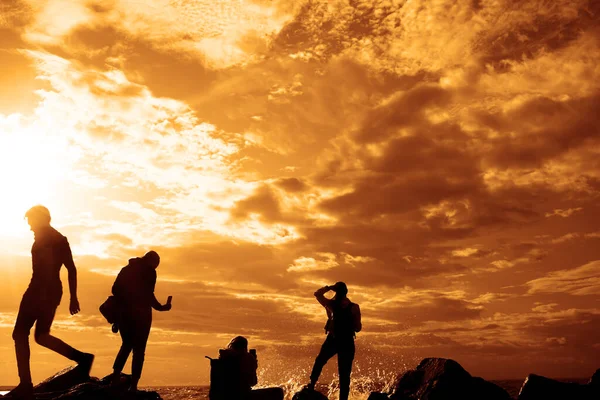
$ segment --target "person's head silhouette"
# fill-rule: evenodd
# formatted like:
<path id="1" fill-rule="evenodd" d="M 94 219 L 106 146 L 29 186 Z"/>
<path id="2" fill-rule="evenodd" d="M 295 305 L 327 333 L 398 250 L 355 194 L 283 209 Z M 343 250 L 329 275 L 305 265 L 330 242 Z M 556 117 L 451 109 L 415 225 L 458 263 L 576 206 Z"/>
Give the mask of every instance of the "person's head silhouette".
<path id="1" fill-rule="evenodd" d="M 160 258 L 157 252 L 156 252 L 152 250 L 148 252 L 141 258 L 149 265 L 149 266 L 155 269 L 159 266 L 160 262 Z"/>
<path id="2" fill-rule="evenodd" d="M 335 298 L 339 300 L 345 298 L 347 295 L 348 291 L 347 287 L 345 283 L 340 281 L 341 282 L 337 282 L 330 288 L 336 293 Z"/>
<path id="3" fill-rule="evenodd" d="M 243 351 L 247 352 L 248 350 L 248 341 L 245 337 L 241 336 L 236 336 L 231 340 L 227 346 L 228 349 L 239 351 Z"/>
<path id="4" fill-rule="evenodd" d="M 31 231 L 35 232 L 50 225 L 51 218 L 49 210 L 45 207 L 41 205 L 36 205 L 28 210 L 25 215 L 29 224 Z"/>

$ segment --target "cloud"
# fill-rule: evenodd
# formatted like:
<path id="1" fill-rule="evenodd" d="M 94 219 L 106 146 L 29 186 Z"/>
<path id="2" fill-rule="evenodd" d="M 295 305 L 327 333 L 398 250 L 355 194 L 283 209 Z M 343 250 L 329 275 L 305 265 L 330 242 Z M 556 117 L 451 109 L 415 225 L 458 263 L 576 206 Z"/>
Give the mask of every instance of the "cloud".
<path id="1" fill-rule="evenodd" d="M 434 353 L 458 359 L 472 372 L 496 378 L 531 373 L 586 375 L 597 359 L 598 312 L 584 295 L 596 295 L 597 192 L 600 187 L 597 117 L 600 49 L 596 3 L 584 1 L 466 1 L 406 2 L 340 1 L 160 2 L 141 6 L 130 1 L 74 2 L 62 15 L 63 1 L 42 2 L 9 2 L 0 21 L 0 53 L 7 62 L 0 77 L 6 92 L 0 96 L 0 168 L 10 172 L 1 182 L 12 194 L 3 201 L 0 261 L 6 271 L 0 308 L 6 326 L 28 281 L 30 238 L 20 209 L 36 199 L 50 207 L 57 227 L 70 238 L 80 273 L 81 299 L 86 311 L 82 318 L 67 317 L 62 306 L 57 327 L 74 344 L 98 349 L 100 367 L 109 370 L 118 342 L 97 314 L 97 305 L 106 298 L 115 275 L 128 260 L 154 247 L 161 255 L 157 296 L 174 295 L 174 311 L 157 315 L 148 354 L 149 382 L 208 382 L 208 369 L 190 350 L 212 355 L 236 334 L 245 334 L 261 350 L 261 379 L 299 379 L 319 348 L 325 314 L 312 295 L 316 288 L 342 279 L 349 284 L 351 298 L 362 306 L 365 329 L 358 337 L 357 373 L 367 375 L 383 366 L 396 372 Z"/>
<path id="2" fill-rule="evenodd" d="M 545 216 L 548 217 L 555 216 L 559 216 L 565 218 L 566 218 L 572 215 L 577 212 L 581 211 L 584 209 L 582 207 L 579 207 L 575 208 L 571 208 L 564 210 L 560 209 L 556 209 L 551 213 L 546 213 Z"/>
<path id="3" fill-rule="evenodd" d="M 600 291 L 600 261 L 593 261 L 584 265 L 571 269 L 552 272 L 541 278 L 535 279 L 526 283 L 529 287 L 528 293 L 532 294 L 539 293 L 564 293 L 581 296 L 586 295 L 597 295 Z"/>
<path id="4" fill-rule="evenodd" d="M 216 7 L 213 3 L 185 1 L 175 3 L 164 1 L 141 5 L 135 2 L 118 0 L 103 4 L 90 3 L 82 1 L 68 2 L 68 8 L 63 0 L 53 0 L 41 5 L 31 1 L 36 13 L 35 20 L 27 28 L 26 36 L 29 41 L 39 44 L 64 46 L 63 38 L 79 27 L 95 27 L 101 24 L 110 24 L 125 32 L 127 36 L 142 37 L 156 48 L 184 52 L 202 59 L 215 67 L 225 67 L 242 62 L 258 49 L 265 48 L 269 41 L 268 35 L 279 28 L 289 17 L 285 14 L 277 13 L 270 5 L 232 2 L 220 2 Z"/>
<path id="5" fill-rule="evenodd" d="M 311 257 L 301 257 L 296 259 L 287 269 L 288 272 L 300 272 L 321 270 L 325 270 L 337 267 L 339 265 L 336 260 L 336 255 L 329 253 L 319 253 L 318 255 L 323 258 L 321 260 L 317 260 Z"/>
<path id="6" fill-rule="evenodd" d="M 456 257 L 469 257 L 473 255 L 478 253 L 479 250 L 474 248 L 466 248 L 464 249 L 460 249 L 454 250 L 452 251 L 452 255 Z"/>

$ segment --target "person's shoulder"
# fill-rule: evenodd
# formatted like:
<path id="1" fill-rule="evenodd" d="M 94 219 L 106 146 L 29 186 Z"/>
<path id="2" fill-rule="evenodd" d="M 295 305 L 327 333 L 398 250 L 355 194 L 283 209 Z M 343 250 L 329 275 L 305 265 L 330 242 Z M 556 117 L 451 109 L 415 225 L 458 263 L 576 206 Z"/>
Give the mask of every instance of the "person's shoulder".
<path id="1" fill-rule="evenodd" d="M 58 243 L 69 246 L 68 238 L 52 226 L 50 229 L 52 239 Z"/>

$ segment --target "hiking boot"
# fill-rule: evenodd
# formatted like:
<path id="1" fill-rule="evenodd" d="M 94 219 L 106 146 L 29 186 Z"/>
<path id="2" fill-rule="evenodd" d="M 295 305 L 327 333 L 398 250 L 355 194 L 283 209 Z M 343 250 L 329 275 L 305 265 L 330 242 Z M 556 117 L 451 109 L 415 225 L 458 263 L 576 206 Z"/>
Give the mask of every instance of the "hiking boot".
<path id="1" fill-rule="evenodd" d="M 119 327 L 117 323 L 113 323 L 115 324 L 112 324 L 112 328 L 111 329 L 113 333 L 118 333 L 119 329 Z"/>
<path id="2" fill-rule="evenodd" d="M 86 375 L 89 375 L 95 357 L 93 354 L 89 353 L 82 353 L 78 361 L 78 365 L 77 367 L 81 369 Z"/>
<path id="3" fill-rule="evenodd" d="M 11 398 L 21 400 L 34 400 L 33 387 L 32 383 L 21 383 L 16 387 L 9 393 Z"/>

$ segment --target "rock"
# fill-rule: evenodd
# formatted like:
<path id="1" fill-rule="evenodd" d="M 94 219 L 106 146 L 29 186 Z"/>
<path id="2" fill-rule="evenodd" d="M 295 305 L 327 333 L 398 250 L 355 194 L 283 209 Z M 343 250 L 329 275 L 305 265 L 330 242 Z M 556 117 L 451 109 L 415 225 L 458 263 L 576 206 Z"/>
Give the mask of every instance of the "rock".
<path id="1" fill-rule="evenodd" d="M 139 390 L 133 395 L 124 390 L 107 385 L 103 385 L 98 382 L 88 382 L 75 386 L 67 392 L 59 396 L 54 398 L 54 400 L 107 400 L 111 399 L 120 400 L 132 399 L 139 400 L 162 400 L 159 394 L 153 391 L 147 391 Z"/>
<path id="2" fill-rule="evenodd" d="M 89 382 L 91 379 L 88 373 L 85 372 L 77 366 L 71 366 L 60 371 L 53 376 L 46 379 L 34 387 L 34 393 L 62 392 L 82 383 Z"/>
<path id="3" fill-rule="evenodd" d="M 284 400 L 284 392 L 283 388 L 275 387 L 273 388 L 267 388 L 255 389 L 251 391 L 250 400 Z"/>
<path id="4" fill-rule="evenodd" d="M 34 392 L 38 398 L 38 394 L 46 394 L 45 399 L 47 394 L 51 393 L 55 396 L 63 392 L 67 391 L 71 388 L 82 383 L 89 382 L 91 379 L 89 375 L 76 365 L 65 368 L 62 370 L 38 384 L 34 388 Z M 13 390 L 4 397 L 10 398 L 12 396 Z"/>
<path id="5" fill-rule="evenodd" d="M 590 380 L 588 384 L 596 387 L 600 388 L 600 369 L 598 369 L 593 375 Z"/>
<path id="6" fill-rule="evenodd" d="M 472 377 L 472 383 L 474 392 L 477 393 L 485 394 L 485 398 L 496 399 L 511 399 L 511 397 L 506 390 L 499 386 L 491 382 L 487 381 L 482 378 L 478 377 Z"/>
<path id="7" fill-rule="evenodd" d="M 530 374 L 525 380 L 519 393 L 518 400 L 536 400 L 540 399 L 547 400 L 597 400 L 599 396 L 593 385 L 584 385 L 575 383 L 561 382 L 541 376 Z"/>
<path id="8" fill-rule="evenodd" d="M 102 379 L 92 378 L 86 373 L 84 373 L 75 366 L 65 369 L 35 386 L 34 391 L 36 400 L 116 400 L 125 399 L 129 400 L 133 399 L 138 400 L 161 400 L 161 397 L 156 392 L 150 391 L 139 391 L 135 394 L 131 394 L 126 391 L 132 378 L 128 375 L 122 374 L 119 384 L 111 385 L 112 380 L 112 376 L 110 375 Z M 10 391 L 4 398 L 12 398 Z"/>
<path id="9" fill-rule="evenodd" d="M 483 400 L 511 400 L 509 394 L 503 389 L 496 385 L 481 378 L 474 378 L 458 363 L 452 359 L 434 358 L 426 358 L 419 364 L 415 370 L 408 371 L 398 378 L 394 386 L 394 391 L 389 399 L 396 400 Z"/>
<path id="10" fill-rule="evenodd" d="M 375 392 L 371 392 L 367 400 L 389 400 L 389 396 L 387 394 L 383 393 Z"/>
<path id="11" fill-rule="evenodd" d="M 298 392 L 293 396 L 292 400 L 328 400 L 327 396 L 326 396 L 321 393 L 317 391 L 306 388 L 303 388 L 302 390 Z"/>

